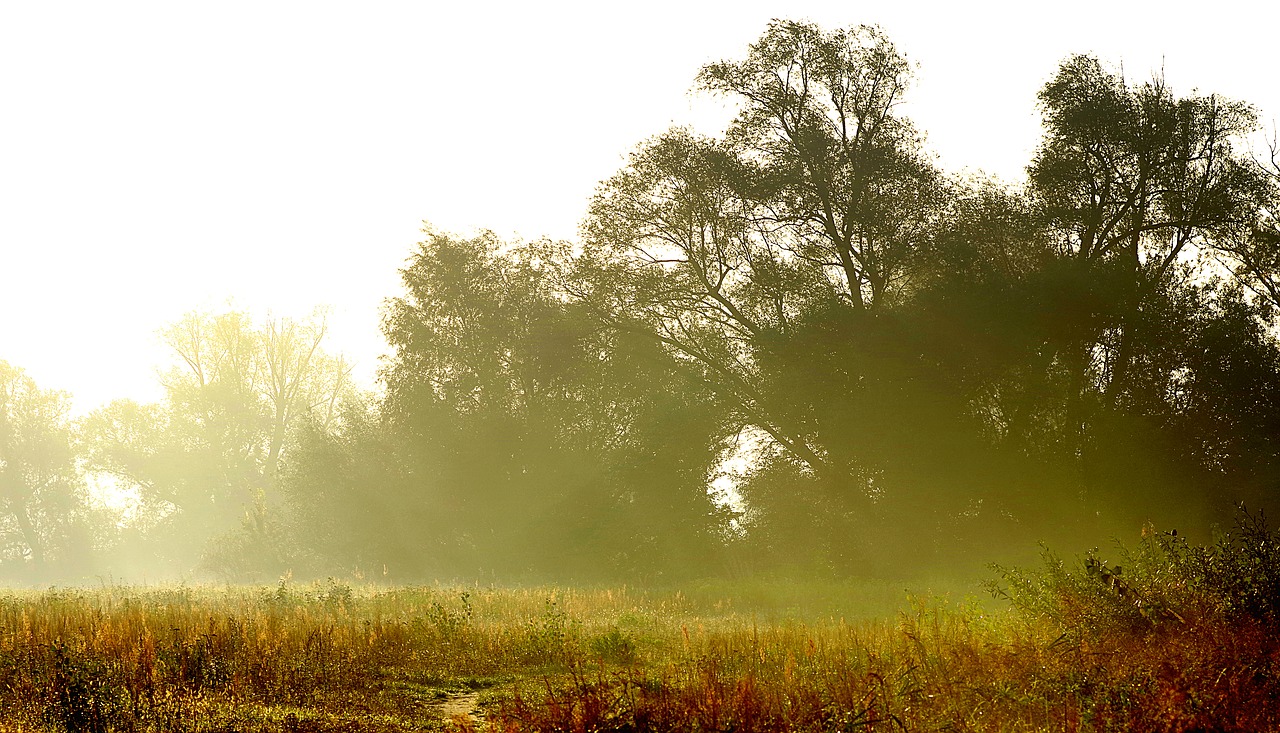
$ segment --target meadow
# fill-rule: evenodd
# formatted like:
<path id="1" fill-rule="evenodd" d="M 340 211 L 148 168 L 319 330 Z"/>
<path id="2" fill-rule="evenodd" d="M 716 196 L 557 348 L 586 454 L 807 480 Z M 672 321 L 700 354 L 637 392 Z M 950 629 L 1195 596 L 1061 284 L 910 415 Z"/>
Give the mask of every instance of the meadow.
<path id="1" fill-rule="evenodd" d="M 1259 525 L 1223 537 L 1212 547 L 1192 547 L 1173 534 L 1148 533 L 1135 550 L 1065 561 L 1046 552 L 1042 567 L 992 570 L 992 580 L 968 599 L 955 593 L 908 595 L 900 584 L 858 580 L 706 582 L 677 589 L 600 588 L 382 587 L 333 581 L 265 587 L 111 587 L 6 592 L 0 602 L 0 731 L 847 731 L 1280 730 L 1280 640 L 1276 620 L 1280 581 L 1276 535 Z"/>

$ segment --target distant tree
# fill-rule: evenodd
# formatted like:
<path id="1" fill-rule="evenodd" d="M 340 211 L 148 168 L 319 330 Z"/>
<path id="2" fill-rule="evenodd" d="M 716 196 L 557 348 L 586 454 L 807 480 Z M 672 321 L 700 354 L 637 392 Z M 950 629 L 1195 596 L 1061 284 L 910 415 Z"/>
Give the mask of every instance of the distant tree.
<path id="1" fill-rule="evenodd" d="M 77 469 L 67 394 L 42 389 L 20 369 L 0 360 L 0 563 L 30 563 L 36 572 L 42 572 L 52 563 L 84 560 L 73 555 L 86 552 L 87 527 L 86 492 L 83 478 Z"/>
<path id="2" fill-rule="evenodd" d="M 435 505 L 429 475 L 421 475 L 412 461 L 405 439 L 382 421 L 379 404 L 347 402 L 340 419 L 327 425 L 311 420 L 303 421 L 282 464 L 281 485 L 286 497 L 295 549 L 292 566 L 297 572 L 363 574 L 370 577 L 421 580 L 430 569 L 437 569 L 447 535 L 438 526 L 445 509 Z"/>
<path id="3" fill-rule="evenodd" d="M 302 415 L 313 416 L 326 423 L 334 418 L 342 398 L 351 390 L 350 369 L 343 357 L 329 355 L 321 348 L 327 333 L 327 316 L 321 310 L 308 319 L 274 318 L 254 325 L 245 313 L 233 312 L 217 315 L 193 313 L 163 331 L 163 339 L 180 361 L 163 380 L 170 396 L 184 401 L 209 424 L 224 422 L 228 429 L 247 430 L 248 436 L 228 436 L 228 443 L 252 456 L 267 484 L 273 481 L 289 427 Z"/>
<path id="4" fill-rule="evenodd" d="M 251 531 L 264 523 L 241 520 L 280 505 L 277 476 L 289 433 L 304 418 L 328 422 L 335 419 L 342 402 L 353 390 L 346 363 L 322 350 L 326 329 L 323 312 L 303 321 L 284 318 L 255 323 L 243 312 L 189 315 L 161 332 L 176 361 L 162 378 L 166 396 L 161 404 L 143 405 L 128 401 L 116 401 L 92 413 L 84 422 L 88 468 L 114 476 L 123 488 L 137 491 L 142 501 L 140 520 L 181 565 L 189 565 L 213 537 L 229 531 Z"/>

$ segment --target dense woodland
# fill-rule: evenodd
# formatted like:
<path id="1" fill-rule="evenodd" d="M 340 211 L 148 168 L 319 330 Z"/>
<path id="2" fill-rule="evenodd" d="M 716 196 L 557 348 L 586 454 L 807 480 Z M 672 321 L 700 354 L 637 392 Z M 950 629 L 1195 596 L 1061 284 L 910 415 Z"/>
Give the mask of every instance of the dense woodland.
<path id="1" fill-rule="evenodd" d="M 1070 545 L 1135 534 L 1146 522 L 1203 537 L 1241 504 L 1265 509 L 1280 497 L 1280 155 L 1258 144 L 1259 114 L 1247 104 L 1198 91 L 1177 92 L 1162 78 L 1134 81 L 1089 55 L 1066 58 L 1038 95 L 1045 133 L 1020 185 L 952 175 L 938 168 L 919 131 L 899 113 L 914 67 L 877 28 L 828 29 L 776 21 L 742 58 L 703 67 L 695 88 L 737 103 L 740 112 L 721 137 L 676 128 L 639 144 L 624 168 L 597 188 L 577 242 L 505 242 L 488 233 L 468 239 L 428 229 L 402 271 L 404 293 L 387 301 L 383 329 L 390 346 L 377 393 L 358 390 L 343 359 L 326 351 L 324 318 L 256 320 L 242 313 L 194 314 L 163 331 L 173 356 L 160 403 L 115 402 L 73 421 L 64 395 L 0 361 L 0 574 L 4 581 L 212 575 L 233 579 L 339 575 L 399 581 L 437 578 L 657 582 L 689 576 L 798 571 L 869 576 L 936 571 L 1047 541 Z M 125 512 L 97 502 L 89 486 L 108 485 L 137 499 Z"/>

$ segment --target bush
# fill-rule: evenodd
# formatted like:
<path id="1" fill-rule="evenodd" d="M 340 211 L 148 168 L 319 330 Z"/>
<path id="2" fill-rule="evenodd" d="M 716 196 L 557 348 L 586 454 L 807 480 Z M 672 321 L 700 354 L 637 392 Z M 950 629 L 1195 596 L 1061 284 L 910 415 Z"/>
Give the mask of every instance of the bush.
<path id="1" fill-rule="evenodd" d="M 1201 553 L 1199 571 L 1207 588 L 1220 599 L 1224 611 L 1231 615 L 1245 615 L 1273 625 L 1280 623 L 1280 530 L 1270 530 L 1262 512 L 1255 515 L 1250 514 L 1242 507 L 1237 516 L 1235 531 L 1219 537 L 1212 552 Z"/>
<path id="2" fill-rule="evenodd" d="M 1219 535 L 1211 546 L 1194 546 L 1175 531 L 1159 532 L 1147 526 L 1135 551 L 1117 543 L 1118 562 L 1110 563 L 1095 549 L 1085 554 L 1078 567 L 1071 568 L 1046 547 L 1043 552 L 1044 567 L 1038 570 L 992 566 L 1000 577 L 985 584 L 994 597 L 1006 599 L 1025 617 L 1050 619 L 1062 626 L 1068 637 L 1096 637 L 1114 633 L 1145 633 L 1168 624 L 1184 624 L 1207 616 L 1222 620 L 1248 617 L 1273 627 L 1280 619 L 1280 532 L 1270 530 L 1261 511 L 1255 515 L 1240 507 L 1233 530 Z"/>

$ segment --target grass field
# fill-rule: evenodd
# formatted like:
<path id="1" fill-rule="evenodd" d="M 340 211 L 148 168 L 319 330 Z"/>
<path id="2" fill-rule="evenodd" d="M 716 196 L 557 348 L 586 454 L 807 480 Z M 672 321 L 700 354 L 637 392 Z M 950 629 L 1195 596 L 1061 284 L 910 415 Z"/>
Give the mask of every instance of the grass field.
<path id="1" fill-rule="evenodd" d="M 1122 572 L 1090 556 L 1075 570 L 1051 558 L 1042 572 L 1005 571 L 1002 593 L 1015 603 L 941 596 L 909 598 L 900 585 L 861 581 L 710 583 L 674 590 L 528 588 L 354 587 L 334 581 L 262 588 L 225 587 L 105 588 L 8 593 L 0 597 L 0 729 L 31 731 L 401 731 L 424 730 L 657 731 L 845 731 L 1280 730 L 1280 637 L 1273 617 L 1215 601 L 1166 558 Z"/>

